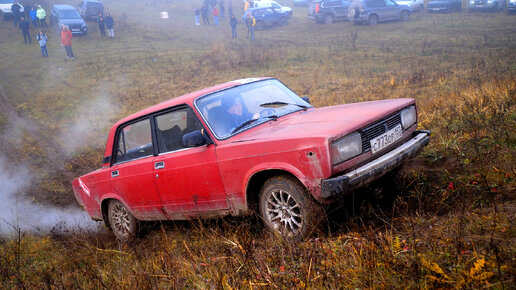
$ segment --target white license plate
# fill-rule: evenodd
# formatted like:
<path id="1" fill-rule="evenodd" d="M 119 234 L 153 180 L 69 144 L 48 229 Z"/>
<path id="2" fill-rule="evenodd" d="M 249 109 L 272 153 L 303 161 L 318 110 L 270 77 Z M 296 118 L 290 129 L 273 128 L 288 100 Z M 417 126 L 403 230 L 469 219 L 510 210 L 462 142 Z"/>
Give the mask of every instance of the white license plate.
<path id="1" fill-rule="evenodd" d="M 73 29 L 70 31 L 80 31 L 80 29 Z"/>
<path id="2" fill-rule="evenodd" d="M 371 150 L 373 154 L 385 148 L 401 138 L 402 134 L 402 129 L 400 124 L 399 123 L 396 127 L 377 137 L 371 140 L 370 141 L 371 146 Z"/>

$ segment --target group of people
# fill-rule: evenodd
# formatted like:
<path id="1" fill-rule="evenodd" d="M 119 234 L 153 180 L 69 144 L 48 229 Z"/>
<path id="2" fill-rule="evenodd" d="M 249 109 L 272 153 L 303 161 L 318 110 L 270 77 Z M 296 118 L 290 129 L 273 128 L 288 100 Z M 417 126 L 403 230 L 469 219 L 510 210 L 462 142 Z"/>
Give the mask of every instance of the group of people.
<path id="1" fill-rule="evenodd" d="M 15 27 L 19 27 L 22 32 L 25 44 L 31 44 L 32 40 L 30 32 L 31 26 L 38 27 L 47 27 L 46 20 L 46 12 L 40 5 L 27 3 L 27 5 L 23 7 L 23 13 L 21 3 L 18 1 L 14 1 L 11 7 Z M 109 38 L 115 38 L 114 29 L 114 20 L 110 13 L 106 13 L 105 17 L 101 12 L 97 20 L 101 36 L 102 37 L 106 37 L 106 30 L 107 28 Z M 72 48 L 72 33 L 70 29 L 67 25 L 63 25 L 61 32 L 61 44 L 65 49 L 67 59 L 74 59 L 74 56 Z M 48 37 L 41 29 L 36 36 L 36 39 L 40 45 L 42 56 L 43 58 L 48 57 L 48 52 L 47 47 Z"/>
<path id="2" fill-rule="evenodd" d="M 225 11 L 225 7 L 224 0 L 219 0 L 219 2 L 216 0 L 203 0 L 203 7 L 195 9 L 194 13 L 195 17 L 195 25 L 200 27 L 200 19 L 202 15 L 203 25 L 210 25 L 210 19 L 209 15 L 212 14 L 213 18 L 213 22 L 216 27 L 219 23 L 219 17 L 224 18 Z M 256 24 L 256 21 L 253 15 L 249 13 L 247 14 L 245 13 L 247 9 L 251 7 L 251 0 L 245 0 L 243 8 L 244 8 L 245 22 L 247 29 L 247 37 L 254 41 L 254 28 Z M 228 14 L 230 15 L 230 19 L 229 23 L 232 31 L 232 39 L 237 39 L 237 27 L 238 21 L 233 12 L 232 4 L 232 0 L 228 0 Z"/>

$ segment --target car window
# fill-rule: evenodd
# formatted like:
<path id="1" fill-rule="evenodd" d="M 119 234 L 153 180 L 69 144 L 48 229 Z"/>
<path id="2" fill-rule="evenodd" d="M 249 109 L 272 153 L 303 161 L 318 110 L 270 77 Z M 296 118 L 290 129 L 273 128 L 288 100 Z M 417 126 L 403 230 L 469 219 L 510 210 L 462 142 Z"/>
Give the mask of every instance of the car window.
<path id="1" fill-rule="evenodd" d="M 392 7 L 396 6 L 396 3 L 390 0 L 385 0 L 386 6 L 388 7 Z"/>
<path id="2" fill-rule="evenodd" d="M 151 132 L 150 121 L 148 118 L 125 126 L 120 130 L 118 132 L 115 159 L 115 163 L 117 163 L 135 159 L 147 156 L 153 155 L 153 150 Z"/>
<path id="3" fill-rule="evenodd" d="M 58 12 L 60 20 L 61 19 L 80 19 L 81 17 L 77 11 L 75 10 L 62 10 Z"/>
<path id="4" fill-rule="evenodd" d="M 184 148 L 182 141 L 183 135 L 197 130 L 201 130 L 202 126 L 192 110 L 188 108 L 184 108 L 163 114 L 156 117 L 157 133 L 159 152 L 161 153 L 179 150 Z"/>
<path id="5" fill-rule="evenodd" d="M 369 8 L 377 8 L 386 7 L 384 0 L 370 0 L 366 2 L 366 6 Z"/>
<path id="6" fill-rule="evenodd" d="M 275 9 L 281 9 L 281 6 L 275 3 L 271 3 L 271 7 Z"/>
<path id="7" fill-rule="evenodd" d="M 275 116 L 280 117 L 289 113 L 303 109 L 299 106 L 311 107 L 288 88 L 275 79 L 271 79 L 238 86 L 219 92 L 214 93 L 203 97 L 196 100 L 196 106 L 201 114 L 212 130 L 212 131 L 218 139 L 223 139 L 239 132 L 241 130 L 233 131 L 243 124 L 253 119 L 257 119 L 256 122 L 249 123 L 249 127 L 257 125 L 270 120 L 269 116 Z M 264 105 L 268 103 L 274 103 L 277 105 Z M 249 128 L 244 126 L 242 129 Z"/>
<path id="8" fill-rule="evenodd" d="M 330 2 L 325 2 L 324 5 L 326 7 L 335 7 L 340 6 L 340 1 L 328 1 Z"/>

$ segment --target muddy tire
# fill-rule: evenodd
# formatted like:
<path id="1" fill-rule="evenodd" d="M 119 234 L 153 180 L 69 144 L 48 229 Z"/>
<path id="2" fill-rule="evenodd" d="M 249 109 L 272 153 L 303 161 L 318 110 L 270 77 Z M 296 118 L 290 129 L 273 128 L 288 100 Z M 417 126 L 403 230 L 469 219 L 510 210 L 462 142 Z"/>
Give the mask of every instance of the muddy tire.
<path id="1" fill-rule="evenodd" d="M 134 241 L 137 237 L 140 228 L 140 224 L 138 220 L 132 216 L 125 206 L 121 202 L 117 200 L 110 200 L 108 207 L 108 217 L 110 225 L 111 230 L 120 241 L 124 243 L 130 243 Z"/>
<path id="2" fill-rule="evenodd" d="M 275 234 L 287 239 L 296 240 L 301 240 L 318 231 L 325 217 L 325 212 L 321 205 L 308 193 L 306 189 L 300 182 L 293 178 L 288 176 L 277 176 L 271 178 L 265 182 L 260 192 L 259 205 L 260 214 L 267 228 Z"/>
<path id="3" fill-rule="evenodd" d="M 374 14 L 370 15 L 367 22 L 369 26 L 375 26 L 378 22 L 378 16 Z"/>

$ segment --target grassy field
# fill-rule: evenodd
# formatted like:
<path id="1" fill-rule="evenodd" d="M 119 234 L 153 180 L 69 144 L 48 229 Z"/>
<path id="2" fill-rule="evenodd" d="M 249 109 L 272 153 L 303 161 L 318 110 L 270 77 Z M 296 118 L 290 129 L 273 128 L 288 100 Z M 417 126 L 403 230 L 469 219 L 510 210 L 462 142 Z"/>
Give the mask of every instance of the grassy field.
<path id="1" fill-rule="evenodd" d="M 195 90 L 234 79 L 258 76 L 275 76 L 300 95 L 308 96 L 317 107 L 361 101 L 403 97 L 415 98 L 418 105 L 420 128 L 432 130 L 432 141 L 422 154 L 389 179 L 383 179 L 329 209 L 327 232 L 302 243 L 282 242 L 268 235 L 255 218 L 229 218 L 200 222 L 175 222 L 152 225 L 145 236 L 135 246 L 119 245 L 105 229 L 94 231 L 78 228 L 56 227 L 50 232 L 24 232 L 13 226 L 9 234 L 0 234 L 0 282 L 1 288 L 283 288 L 329 288 L 482 287 L 513 288 L 516 273 L 516 16 L 499 13 L 412 14 L 407 23 L 391 22 L 372 27 L 344 22 L 327 25 L 312 23 L 306 17 L 306 7 L 294 7 L 294 16 L 287 26 L 270 28 L 257 32 L 254 44 L 245 38 L 246 30 L 239 24 L 237 40 L 232 40 L 227 17 L 216 27 L 194 26 L 193 11 L 202 1 L 170 0 L 133 1 L 105 0 L 105 5 L 115 18 L 115 40 L 101 39 L 95 23 L 89 23 L 89 36 L 73 38 L 74 60 L 67 62 L 56 31 L 47 28 L 49 59 L 42 59 L 38 44 L 25 45 L 20 31 L 8 21 L 0 24 L 0 172 L 15 172 L 22 167 L 29 172 L 18 193 L 33 204 L 61 208 L 75 206 L 71 185 L 71 179 L 99 167 L 109 127 L 120 118 L 151 105 Z M 378 201 L 378 194 L 393 196 L 395 201 L 389 205 Z M 168 11 L 170 19 L 159 19 L 159 11 Z M 43 1 L 47 8 L 56 1 Z M 290 1 L 277 1 L 291 6 Z"/>

